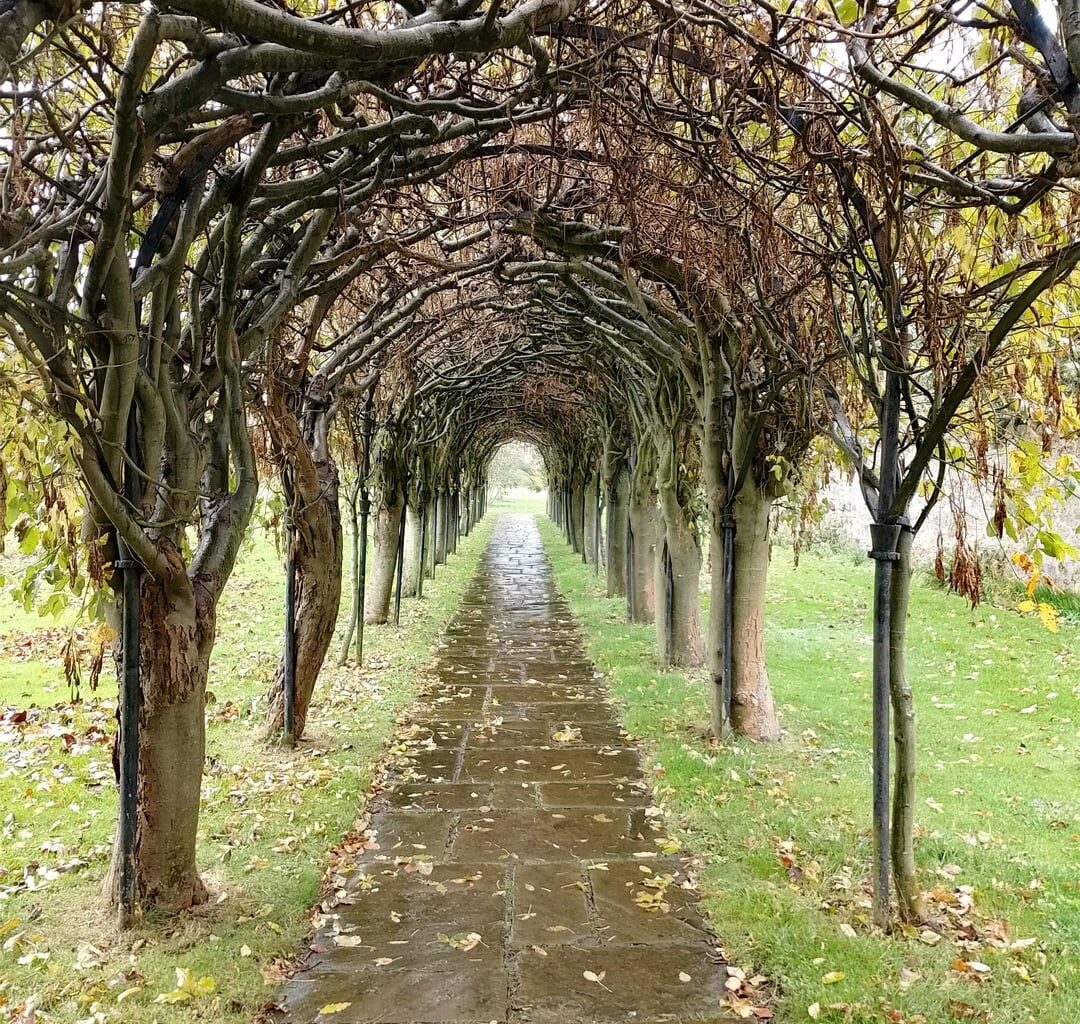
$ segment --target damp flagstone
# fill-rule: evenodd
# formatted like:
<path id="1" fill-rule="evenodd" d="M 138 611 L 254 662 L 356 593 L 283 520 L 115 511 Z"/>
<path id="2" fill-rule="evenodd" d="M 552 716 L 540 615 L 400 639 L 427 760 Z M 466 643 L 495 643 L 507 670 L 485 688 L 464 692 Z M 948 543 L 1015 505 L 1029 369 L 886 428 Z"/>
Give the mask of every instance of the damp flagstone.
<path id="1" fill-rule="evenodd" d="M 715 939 L 697 910 L 697 897 L 651 800 L 639 753 L 620 728 L 603 682 L 587 659 L 568 606 L 557 592 L 535 523 L 526 515 L 502 516 L 458 612 L 443 638 L 432 683 L 399 739 L 372 809 L 367 843 L 308 945 L 302 970 L 285 986 L 277 1019 L 293 1024 L 437 1024 L 525 1024 L 705 1022 L 737 1019 L 728 1004 L 730 979 Z"/>

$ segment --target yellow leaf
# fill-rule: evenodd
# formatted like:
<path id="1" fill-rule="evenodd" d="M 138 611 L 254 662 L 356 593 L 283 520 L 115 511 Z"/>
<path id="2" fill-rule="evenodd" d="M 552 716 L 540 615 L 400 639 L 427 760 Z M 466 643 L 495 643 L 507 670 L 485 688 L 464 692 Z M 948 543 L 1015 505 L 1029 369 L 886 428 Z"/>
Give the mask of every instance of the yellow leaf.
<path id="1" fill-rule="evenodd" d="M 206 996 L 212 994 L 216 989 L 216 982 L 211 976 L 204 976 L 197 981 L 193 988 L 193 994 L 197 996 Z"/>
<path id="2" fill-rule="evenodd" d="M 1053 605 L 1043 602 L 1038 605 L 1039 616 L 1047 630 L 1055 633 L 1059 631 L 1057 610 Z"/>
<path id="3" fill-rule="evenodd" d="M 826 985 L 836 984 L 843 981 L 846 976 L 843 971 L 832 971 L 827 973 L 821 978 L 821 982 Z"/>
<path id="4" fill-rule="evenodd" d="M 203 976 L 197 980 L 184 968 L 176 967 L 176 988 L 171 992 L 158 995 L 155 999 L 155 1003 L 173 1004 L 210 995 L 216 990 L 216 983 L 212 976 Z"/>
<path id="5" fill-rule="evenodd" d="M 321 1015 L 330 1015 L 338 1013 L 346 1009 L 351 1006 L 351 1002 L 339 1002 L 324 1005 L 319 1011 Z"/>

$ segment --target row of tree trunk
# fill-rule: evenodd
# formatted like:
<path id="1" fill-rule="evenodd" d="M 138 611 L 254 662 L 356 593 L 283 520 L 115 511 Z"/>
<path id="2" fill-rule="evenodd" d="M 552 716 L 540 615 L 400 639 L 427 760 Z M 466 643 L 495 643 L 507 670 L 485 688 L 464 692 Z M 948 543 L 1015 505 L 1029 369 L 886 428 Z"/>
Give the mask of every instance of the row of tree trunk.
<path id="1" fill-rule="evenodd" d="M 727 513 L 710 516 L 709 544 L 711 601 L 708 631 L 703 630 L 701 606 L 702 551 L 696 523 L 673 487 L 658 479 L 655 448 L 643 443 L 623 458 L 614 457 L 610 446 L 598 471 L 570 473 L 550 481 L 547 512 L 583 561 L 605 571 L 607 596 L 626 596 L 628 620 L 656 624 L 658 657 L 663 665 L 693 667 L 707 664 L 717 706 L 722 700 L 725 661 L 729 659 L 730 711 L 712 718 L 718 734 L 729 728 L 757 741 L 779 740 L 780 730 L 766 667 L 764 628 L 766 588 L 771 542 L 772 495 L 752 485 L 741 489 Z M 736 525 L 729 566 L 724 557 L 724 521 L 728 515 Z M 730 603 L 730 626 L 724 630 L 725 608 Z"/>

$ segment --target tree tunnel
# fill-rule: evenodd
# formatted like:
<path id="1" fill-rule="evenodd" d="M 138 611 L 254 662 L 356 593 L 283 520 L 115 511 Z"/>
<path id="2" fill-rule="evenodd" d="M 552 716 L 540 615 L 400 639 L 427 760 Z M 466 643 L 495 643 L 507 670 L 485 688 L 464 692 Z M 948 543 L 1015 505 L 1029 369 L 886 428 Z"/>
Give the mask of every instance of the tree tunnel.
<path id="1" fill-rule="evenodd" d="M 208 667 L 214 655 L 218 606 L 257 508 L 283 526 L 289 627 L 267 693 L 267 734 L 301 741 L 327 656 L 361 666 L 365 624 L 396 622 L 489 510 L 492 456 L 510 441 L 533 445 L 545 467 L 548 514 L 633 622 L 654 624 L 657 665 L 689 669 L 709 691 L 713 737 L 776 741 L 782 733 L 769 681 L 764 628 L 770 552 L 779 510 L 838 465 L 857 476 L 875 523 L 875 801 L 877 916 L 887 920 L 890 844 L 903 914 L 919 916 L 913 857 L 914 710 L 903 661 L 911 544 L 954 463 L 984 475 L 1001 408 L 1045 404 L 1044 422 L 1066 420 L 1050 332 L 1031 328 L 1065 316 L 1057 288 L 1080 260 L 1068 193 L 1077 91 L 1064 54 L 1030 4 L 994 30 L 1037 42 L 1041 93 L 1005 131 L 991 131 L 921 89 L 915 62 L 888 57 L 904 35 L 902 5 L 860 4 L 858 32 L 757 5 L 516 0 L 509 3 L 326 5 L 310 16 L 249 1 L 172 0 L 145 11 L 121 5 L 0 0 L 0 69 L 13 85 L 0 94 L 0 147 L 8 158 L 0 189 L 0 330 L 9 356 L 35 378 L 34 407 L 63 433 L 64 471 L 82 509 L 43 541 L 93 583 L 121 639 L 120 818 L 109 888 L 128 921 L 135 905 L 182 911 L 205 896 L 195 865 Z M 889 748 L 894 720 L 899 752 L 889 818 Z M 1010 219 L 1039 205 L 1043 233 Z M 813 53 L 843 65 L 822 76 Z M 345 635 L 335 634 L 343 597 L 348 607 Z M 1011 228 L 987 228 L 988 209 Z M 21 483 L 41 488 L 32 465 Z"/>

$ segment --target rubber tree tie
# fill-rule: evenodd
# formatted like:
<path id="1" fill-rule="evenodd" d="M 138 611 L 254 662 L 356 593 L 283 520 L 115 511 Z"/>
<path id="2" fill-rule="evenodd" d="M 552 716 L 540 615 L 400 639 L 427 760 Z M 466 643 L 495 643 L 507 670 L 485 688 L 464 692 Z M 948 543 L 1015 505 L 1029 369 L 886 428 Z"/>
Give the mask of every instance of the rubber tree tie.
<path id="1" fill-rule="evenodd" d="M 867 556 L 872 559 L 880 561 L 899 561 L 900 557 L 898 551 L 870 550 Z"/>

